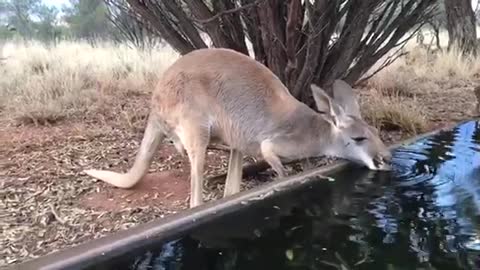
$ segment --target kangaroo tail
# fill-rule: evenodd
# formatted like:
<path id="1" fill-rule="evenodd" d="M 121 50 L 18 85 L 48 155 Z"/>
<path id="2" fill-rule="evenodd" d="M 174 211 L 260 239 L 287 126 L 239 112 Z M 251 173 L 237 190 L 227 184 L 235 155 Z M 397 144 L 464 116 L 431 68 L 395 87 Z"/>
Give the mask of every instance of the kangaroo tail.
<path id="1" fill-rule="evenodd" d="M 132 187 L 140 181 L 147 172 L 158 146 L 165 136 L 165 133 L 161 125 L 155 121 L 154 117 L 150 116 L 147 122 L 147 124 L 141 144 L 133 165 L 128 172 L 123 174 L 104 170 L 84 170 L 85 173 L 90 176 L 108 183 L 114 186 L 127 189 Z"/>

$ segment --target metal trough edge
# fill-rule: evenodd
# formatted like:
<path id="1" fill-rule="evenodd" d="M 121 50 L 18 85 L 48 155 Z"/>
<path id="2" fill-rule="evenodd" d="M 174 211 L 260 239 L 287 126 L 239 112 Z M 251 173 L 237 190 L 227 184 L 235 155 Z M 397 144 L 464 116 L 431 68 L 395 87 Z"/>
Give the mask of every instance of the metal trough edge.
<path id="1" fill-rule="evenodd" d="M 81 244 L 12 266 L 1 267 L 2 269 L 23 270 L 81 269 L 88 266 L 103 262 L 126 253 L 132 250 L 154 243 L 163 239 L 174 237 L 184 231 L 209 221 L 214 217 L 231 213 L 246 207 L 255 201 L 281 193 L 286 192 L 294 188 L 303 186 L 319 179 L 311 176 L 328 176 L 349 166 L 350 162 L 339 160 L 334 163 L 292 176 L 265 184 L 257 187 L 228 197 L 205 203 L 197 207 L 183 210 L 178 213 L 160 219 L 156 219 L 123 231 L 118 231 L 106 236 L 88 241 Z M 433 135 L 470 121 L 479 120 L 478 118 L 472 118 L 452 125 L 414 136 L 388 147 L 392 150 L 402 146 Z"/>

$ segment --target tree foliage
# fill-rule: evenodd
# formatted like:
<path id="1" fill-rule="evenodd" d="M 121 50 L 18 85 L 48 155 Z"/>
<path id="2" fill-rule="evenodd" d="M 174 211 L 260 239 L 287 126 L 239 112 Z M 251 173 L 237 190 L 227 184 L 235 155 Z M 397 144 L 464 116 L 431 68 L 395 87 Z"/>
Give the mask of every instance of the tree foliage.
<path id="1" fill-rule="evenodd" d="M 37 14 L 38 10 L 43 9 L 43 7 L 40 0 L 4 0 L 0 2 L 0 12 L 3 22 L 16 30 L 22 37 L 33 36 L 36 34 L 36 25 L 33 19 L 33 17 Z"/>
<path id="2" fill-rule="evenodd" d="M 107 11 L 106 6 L 103 0 L 70 0 L 69 4 L 62 7 L 63 17 L 60 17 L 60 9 L 46 5 L 42 0 L 0 0 L 0 38 L 5 39 L 11 38 L 14 34 L 25 39 L 34 39 L 46 42 L 54 41 L 61 38 L 85 39 L 91 41 L 110 39 L 115 35 L 115 29 L 107 17 Z M 14 28 L 14 32 L 10 31 Z"/>
<path id="3" fill-rule="evenodd" d="M 180 53 L 184 54 L 196 49 L 210 47 L 202 36 L 206 34 L 211 41 L 213 47 L 226 47 L 252 56 L 269 67 L 287 86 L 294 96 L 311 105 L 310 91 L 304 91 L 309 83 L 313 82 L 323 86 L 328 90 L 334 80 L 340 78 L 352 83 L 357 81 L 377 62 L 393 50 L 401 48 L 405 43 L 432 14 L 436 7 L 437 0 L 313 0 L 308 1 L 294 0 L 289 1 L 271 0 L 226 0 L 222 1 L 190 0 L 127 0 L 130 11 L 147 23 Z M 391 63 L 398 53 L 386 58 L 380 68 Z"/>
<path id="4" fill-rule="evenodd" d="M 124 0 L 104 0 L 107 4 L 107 11 L 108 9 L 107 17 L 116 29 L 114 34 L 114 38 L 116 41 L 125 43 L 137 48 L 144 49 L 151 48 L 162 42 L 162 38 L 154 30 L 148 23 L 142 20 L 134 13 L 129 11 L 129 4 Z"/>
<path id="5" fill-rule="evenodd" d="M 39 20 L 36 25 L 37 36 L 41 39 L 46 42 L 56 39 L 60 35 L 61 31 L 57 25 L 59 10 L 53 7 L 50 7 L 43 5 L 36 11 Z"/>
<path id="6" fill-rule="evenodd" d="M 92 42 L 99 40 L 110 39 L 112 29 L 108 21 L 107 14 L 107 9 L 105 3 L 101 0 L 70 0 L 70 6 L 64 6 L 63 10 L 65 14 L 64 19 L 68 24 L 72 35 L 76 38 L 88 40 Z"/>
<path id="7" fill-rule="evenodd" d="M 19 36 L 25 39 L 37 39 L 43 41 L 52 41 L 59 37 L 62 28 L 58 26 L 59 12 L 57 8 L 44 5 L 41 0 L 0 0 L 0 39 L 6 39 L 11 38 L 15 35 Z"/>

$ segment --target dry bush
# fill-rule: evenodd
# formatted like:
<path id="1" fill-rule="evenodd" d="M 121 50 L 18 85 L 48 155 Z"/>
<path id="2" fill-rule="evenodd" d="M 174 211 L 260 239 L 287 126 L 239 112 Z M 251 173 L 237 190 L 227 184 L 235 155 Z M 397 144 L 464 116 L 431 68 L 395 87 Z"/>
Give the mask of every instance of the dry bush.
<path id="1" fill-rule="evenodd" d="M 385 96 L 375 90 L 370 90 L 369 92 L 362 95 L 361 104 L 362 113 L 367 122 L 379 129 L 389 131 L 402 131 L 411 134 L 417 134 L 425 131 L 427 127 L 427 121 L 421 105 L 416 99 L 403 97 L 398 95 L 393 95 Z"/>
<path id="2" fill-rule="evenodd" d="M 434 81 L 440 86 L 451 86 L 468 84 L 472 84 L 480 78 L 480 58 L 463 58 L 457 49 L 453 49 L 449 51 L 445 50 L 439 51 L 432 53 L 424 49 L 418 47 L 411 50 L 409 61 L 403 61 L 403 69 L 408 72 L 410 77 L 414 78 L 421 81 Z"/>
<path id="3" fill-rule="evenodd" d="M 73 42 L 63 42 L 54 47 L 46 47 L 38 43 L 26 43 L 8 44 L 5 49 L 8 60 L 0 67 L 0 71 L 3 75 L 0 84 L 0 108 L 3 115 L 23 123 L 33 122 L 39 124 L 52 122 L 88 111 L 95 111 L 98 106 L 107 99 L 121 99 L 139 93 L 151 92 L 158 76 L 179 56 L 169 48 L 157 48 L 151 51 L 142 51 L 131 49 L 125 46 L 117 46 L 107 43 L 94 47 L 85 43 Z"/>
<path id="4" fill-rule="evenodd" d="M 480 83 L 480 56 L 475 59 L 462 57 L 458 50 L 448 50 L 436 51 L 429 50 L 424 46 L 418 46 L 413 42 L 409 42 L 406 48 L 407 55 L 400 58 L 395 62 L 379 72 L 367 81 L 366 88 L 362 94 L 362 109 L 367 120 L 377 127 L 384 130 L 401 130 L 413 134 L 425 131 L 427 123 L 426 113 L 431 112 L 432 108 L 422 108 L 426 104 L 435 104 L 431 101 L 440 100 L 445 100 L 441 95 L 451 95 L 452 91 L 456 89 L 472 88 Z M 446 106 L 444 103 L 438 106 Z"/>
<path id="5" fill-rule="evenodd" d="M 411 49 L 408 55 L 398 60 L 393 64 L 377 74 L 368 81 L 368 87 L 375 89 L 384 95 L 398 95 L 406 97 L 412 97 L 418 93 L 423 93 L 431 91 L 441 91 L 442 89 L 468 85 L 475 85 L 480 78 L 480 58 L 474 59 L 467 59 L 463 58 L 454 50 L 449 52 L 445 51 L 435 53 L 431 53 L 422 48 L 417 47 Z"/>
<path id="6" fill-rule="evenodd" d="M 416 93 L 423 93 L 431 91 L 441 91 L 442 89 L 460 86 L 469 86 L 476 85 L 480 78 L 480 56 L 473 59 L 462 57 L 458 50 L 454 49 L 450 51 L 445 50 L 448 43 L 448 33 L 441 31 L 440 37 L 442 48 L 441 52 L 434 46 L 427 50 L 428 46 L 418 45 L 413 39 L 408 42 L 405 50 L 407 54 L 377 74 L 369 80 L 368 88 L 373 88 L 385 95 L 394 94 L 409 97 Z M 430 44 L 430 38 L 426 36 L 426 42 Z"/>
<path id="7" fill-rule="evenodd" d="M 462 57 L 458 50 L 452 50 L 449 52 L 444 51 L 444 52 L 438 54 L 432 66 L 430 76 L 435 80 L 440 82 L 451 81 L 456 81 L 460 83 L 466 83 L 468 84 L 480 78 L 480 57 L 469 59 Z"/>
<path id="8" fill-rule="evenodd" d="M 391 67 L 379 73 L 375 76 L 368 80 L 367 85 L 368 88 L 376 91 L 380 94 L 384 96 L 398 96 L 407 97 L 411 98 L 415 96 L 414 87 L 415 89 L 413 78 L 406 76 L 407 74 L 400 68 Z"/>

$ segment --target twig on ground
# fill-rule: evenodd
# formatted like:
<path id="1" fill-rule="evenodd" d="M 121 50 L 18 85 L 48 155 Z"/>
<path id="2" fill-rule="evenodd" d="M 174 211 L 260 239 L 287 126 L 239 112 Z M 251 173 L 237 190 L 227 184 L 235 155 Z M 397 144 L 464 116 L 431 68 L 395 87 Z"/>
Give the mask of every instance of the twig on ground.
<path id="1" fill-rule="evenodd" d="M 52 205 L 54 204 L 49 204 L 49 208 L 50 208 L 52 214 L 54 215 L 55 219 L 63 225 L 66 224 L 65 219 L 64 221 L 57 212 L 54 206 Z"/>

